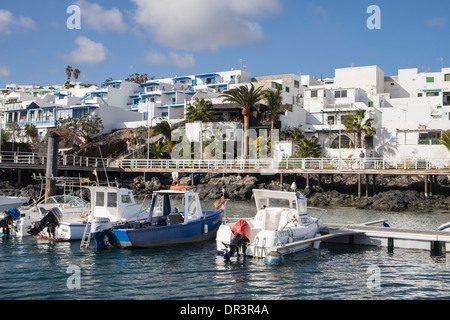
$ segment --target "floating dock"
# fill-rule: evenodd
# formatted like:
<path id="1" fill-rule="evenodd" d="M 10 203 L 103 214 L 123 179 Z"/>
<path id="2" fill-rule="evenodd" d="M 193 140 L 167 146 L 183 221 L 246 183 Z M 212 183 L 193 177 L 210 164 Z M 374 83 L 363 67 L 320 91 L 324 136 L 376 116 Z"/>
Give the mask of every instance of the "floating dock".
<path id="1" fill-rule="evenodd" d="M 387 220 L 380 220 L 361 224 L 326 224 L 322 229 L 322 237 L 315 238 L 316 241 L 320 240 L 326 243 L 339 243 L 343 244 L 385 247 L 389 250 L 394 250 L 395 248 L 404 249 L 421 250 L 430 251 L 436 254 L 443 254 L 450 251 L 450 232 L 446 231 L 435 231 L 395 228 L 380 226 Z"/>

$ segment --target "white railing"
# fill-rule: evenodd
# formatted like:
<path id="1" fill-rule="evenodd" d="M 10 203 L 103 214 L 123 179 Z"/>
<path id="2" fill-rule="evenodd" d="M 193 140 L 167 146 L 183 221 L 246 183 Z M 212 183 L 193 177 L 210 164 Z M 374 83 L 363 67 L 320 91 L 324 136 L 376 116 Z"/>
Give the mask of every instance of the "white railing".
<path id="1" fill-rule="evenodd" d="M 225 160 L 207 159 L 187 160 L 159 159 L 155 160 L 151 159 L 129 159 L 115 160 L 90 157 L 67 155 L 59 155 L 58 166 L 103 168 L 103 166 L 111 168 L 136 169 L 172 169 L 189 170 L 198 169 L 221 170 L 229 169 L 270 171 L 281 169 L 301 169 L 342 170 L 340 171 L 359 169 L 392 170 L 450 170 L 450 159 L 399 159 L 367 158 L 343 159 L 333 158 L 299 159 L 295 158 L 283 159 L 273 159 L 269 158 L 261 159 L 237 159 Z M 46 165 L 47 159 L 47 154 L 41 153 L 7 152 L 0 152 L 0 164 L 37 165 Z"/>

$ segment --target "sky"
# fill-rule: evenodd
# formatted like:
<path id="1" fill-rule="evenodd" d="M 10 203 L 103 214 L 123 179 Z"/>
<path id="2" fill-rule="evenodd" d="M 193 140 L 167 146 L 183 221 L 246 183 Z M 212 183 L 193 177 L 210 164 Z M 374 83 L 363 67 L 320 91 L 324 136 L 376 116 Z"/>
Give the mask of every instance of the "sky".
<path id="1" fill-rule="evenodd" d="M 289 73 L 311 75 L 317 78 L 334 77 L 334 69 L 355 66 L 378 65 L 387 76 L 396 75 L 402 68 L 417 68 L 421 71 L 438 72 L 442 66 L 450 67 L 450 21 L 448 17 L 450 1 L 384 0 L 324 0 L 320 1 L 298 0 L 172 0 L 168 1 L 144 0 L 16 0 L 0 2 L 0 88 L 9 83 L 49 85 L 62 84 L 67 80 L 65 70 L 68 65 L 81 71 L 78 81 L 100 85 L 110 77 L 116 80 L 126 79 L 132 73 L 148 74 L 157 78 L 215 72 L 246 68 L 254 77 Z M 376 5 L 380 11 L 367 10 L 372 5 Z M 377 25 L 378 29 L 368 28 L 368 19 L 370 26 Z"/>

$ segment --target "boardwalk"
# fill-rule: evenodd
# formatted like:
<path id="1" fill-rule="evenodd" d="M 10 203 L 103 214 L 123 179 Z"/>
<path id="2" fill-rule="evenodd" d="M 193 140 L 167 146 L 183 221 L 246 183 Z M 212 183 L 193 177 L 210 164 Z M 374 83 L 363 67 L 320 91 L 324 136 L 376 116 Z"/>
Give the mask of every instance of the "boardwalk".
<path id="1" fill-rule="evenodd" d="M 91 171 L 95 168 L 99 168 L 119 172 L 160 172 L 237 173 L 274 174 L 279 173 L 311 173 L 334 174 L 383 174 L 450 175 L 450 160 L 426 159 L 383 159 L 379 158 L 351 159 L 322 158 L 318 159 L 284 159 L 279 161 L 272 159 L 234 160 L 180 160 L 164 159 L 160 160 L 142 159 L 127 159 L 121 160 L 105 159 L 67 155 L 59 155 L 58 168 L 64 170 Z M 2 152 L 0 158 L 0 168 L 41 170 L 45 170 L 47 155 L 34 153 Z"/>

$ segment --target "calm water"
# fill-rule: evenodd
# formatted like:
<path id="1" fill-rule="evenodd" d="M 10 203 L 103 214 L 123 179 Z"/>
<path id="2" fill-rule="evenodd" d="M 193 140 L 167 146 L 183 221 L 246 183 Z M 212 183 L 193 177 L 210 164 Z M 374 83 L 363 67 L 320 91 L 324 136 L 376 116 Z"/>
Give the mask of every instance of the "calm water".
<path id="1" fill-rule="evenodd" d="M 128 250 L 110 249 L 106 251 L 79 250 L 79 242 L 52 242 L 29 237 L 21 239 L 3 236 L 0 241 L 0 299 L 40 299 L 44 300 L 63 299 L 134 299 L 159 300 L 163 299 L 226 300 L 269 300 L 371 299 L 450 299 L 450 256 L 431 256 L 429 252 L 397 250 L 389 254 L 386 249 L 378 248 L 325 245 L 320 249 L 286 257 L 284 266 L 266 266 L 263 261 L 250 259 L 227 262 L 215 255 L 215 242 L 168 248 Z M 424 228 L 433 229 L 450 219 L 448 214 L 387 213 L 363 211 L 345 208 L 329 210 L 324 222 L 365 222 L 387 217 L 392 227 Z M 253 216 L 254 204 L 250 203 L 229 203 L 228 215 Z M 379 286 L 371 286 L 369 269 L 376 267 L 379 272 Z M 79 270 L 81 276 L 73 280 L 76 275 L 72 270 Z"/>

